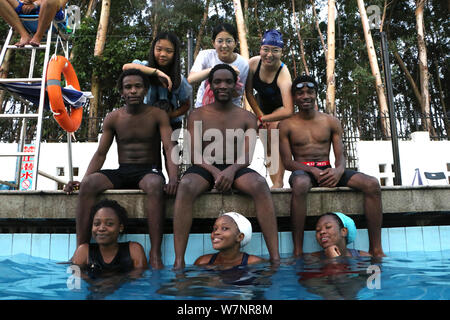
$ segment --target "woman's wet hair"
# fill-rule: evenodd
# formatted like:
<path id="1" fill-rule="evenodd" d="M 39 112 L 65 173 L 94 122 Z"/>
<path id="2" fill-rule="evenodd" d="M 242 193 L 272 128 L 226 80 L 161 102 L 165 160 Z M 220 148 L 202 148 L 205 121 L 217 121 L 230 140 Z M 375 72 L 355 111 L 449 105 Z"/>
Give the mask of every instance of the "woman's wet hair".
<path id="1" fill-rule="evenodd" d="M 156 44 L 159 40 L 167 40 L 173 44 L 174 48 L 174 54 L 173 59 L 167 70 L 163 71 L 171 78 L 173 88 L 176 89 L 178 88 L 181 82 L 181 73 L 180 54 L 181 46 L 179 38 L 172 32 L 163 31 L 158 33 L 154 40 L 152 42 L 149 55 L 149 67 L 161 69 L 155 60 L 154 51 Z M 156 77 L 150 79 L 152 85 L 161 85 Z"/>
<path id="2" fill-rule="evenodd" d="M 135 76 L 133 75 L 140 76 L 143 80 L 143 81 L 145 89 L 148 89 L 150 85 L 149 79 L 146 74 L 141 71 L 142 70 L 134 69 L 127 69 L 122 72 L 117 82 L 117 90 L 118 88 L 119 92 L 122 92 L 123 88 L 123 79 L 128 76 Z"/>
<path id="3" fill-rule="evenodd" d="M 107 199 L 103 199 L 93 206 L 91 210 L 90 217 L 91 221 L 93 221 L 95 215 L 100 209 L 105 208 L 110 208 L 114 211 L 118 218 L 121 225 L 122 224 L 125 228 L 126 226 L 128 221 L 128 217 L 126 209 L 117 202 L 118 201 Z"/>

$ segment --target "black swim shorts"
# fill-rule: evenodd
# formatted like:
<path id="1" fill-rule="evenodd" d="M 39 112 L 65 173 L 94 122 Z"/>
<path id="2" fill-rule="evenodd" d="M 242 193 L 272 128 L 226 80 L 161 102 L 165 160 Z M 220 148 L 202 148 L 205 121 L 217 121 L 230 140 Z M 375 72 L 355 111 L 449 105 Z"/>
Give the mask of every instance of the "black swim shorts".
<path id="1" fill-rule="evenodd" d="M 148 174 L 155 174 L 161 176 L 163 179 L 163 183 L 165 183 L 165 178 L 162 172 L 156 165 L 138 164 L 120 164 L 119 169 L 110 169 L 100 170 L 99 172 L 107 177 L 112 183 L 115 189 L 139 189 L 139 183 L 144 176 Z"/>
<path id="2" fill-rule="evenodd" d="M 292 183 L 295 176 L 302 175 L 307 175 L 311 178 L 312 187 L 319 187 L 318 183 L 313 174 L 312 173 L 301 170 L 297 170 L 293 172 L 292 173 L 289 179 L 289 183 L 292 189 Z M 347 169 L 345 169 L 343 174 L 338 182 L 336 186 L 338 187 L 347 186 L 348 182 L 352 176 L 358 172 L 353 170 Z M 325 165 L 327 166 L 314 166 L 319 169 L 324 170 L 332 167 L 329 165 Z"/>
<path id="3" fill-rule="evenodd" d="M 210 187 L 209 188 L 210 191 L 213 188 L 215 183 L 213 175 L 210 172 L 203 168 L 197 165 L 192 165 L 194 166 L 189 167 L 184 174 L 184 175 L 189 174 L 191 173 L 200 175 L 202 177 L 209 182 Z M 247 167 L 238 170 L 235 174 L 234 180 L 245 174 L 255 172 L 256 174 L 256 171 Z M 213 165 L 221 171 L 225 170 L 230 165 L 226 164 L 215 164 Z"/>

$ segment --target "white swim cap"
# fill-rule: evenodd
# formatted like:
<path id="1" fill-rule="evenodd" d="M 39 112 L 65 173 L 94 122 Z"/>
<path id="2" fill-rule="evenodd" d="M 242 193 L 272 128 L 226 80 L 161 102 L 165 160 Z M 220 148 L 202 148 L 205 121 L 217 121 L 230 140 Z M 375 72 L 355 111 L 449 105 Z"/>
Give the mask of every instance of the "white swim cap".
<path id="1" fill-rule="evenodd" d="M 228 212 L 221 215 L 222 216 L 226 216 L 224 215 L 231 217 L 235 222 L 238 228 L 239 232 L 243 233 L 244 235 L 244 239 L 240 242 L 240 247 L 243 247 L 249 243 L 251 239 L 252 235 L 252 226 L 250 222 L 247 218 L 240 214 L 236 212 Z"/>

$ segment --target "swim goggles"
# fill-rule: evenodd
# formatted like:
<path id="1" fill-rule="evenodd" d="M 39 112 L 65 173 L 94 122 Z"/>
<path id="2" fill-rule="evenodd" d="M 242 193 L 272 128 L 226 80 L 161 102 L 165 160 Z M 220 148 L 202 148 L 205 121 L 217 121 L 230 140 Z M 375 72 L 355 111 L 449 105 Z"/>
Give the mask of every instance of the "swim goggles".
<path id="1" fill-rule="evenodd" d="M 301 89 L 306 86 L 309 88 L 315 88 L 315 84 L 311 82 L 301 82 L 297 84 L 296 83 L 296 88 Z"/>

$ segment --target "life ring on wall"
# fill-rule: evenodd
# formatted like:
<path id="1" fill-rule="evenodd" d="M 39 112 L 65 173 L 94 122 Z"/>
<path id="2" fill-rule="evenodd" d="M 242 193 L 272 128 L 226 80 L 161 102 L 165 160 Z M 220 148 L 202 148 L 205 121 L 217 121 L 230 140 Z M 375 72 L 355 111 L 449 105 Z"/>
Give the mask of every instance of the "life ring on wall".
<path id="1" fill-rule="evenodd" d="M 50 60 L 48 64 L 46 79 L 46 88 L 50 104 L 50 107 L 53 112 L 54 118 L 61 127 L 68 132 L 75 132 L 79 127 L 81 123 L 83 111 L 83 108 L 77 108 L 71 107 L 71 111 L 69 115 L 64 104 L 61 87 L 61 72 L 65 78 L 68 85 L 72 85 L 77 90 L 81 91 L 78 79 L 71 63 L 63 56 L 53 56 Z"/>

